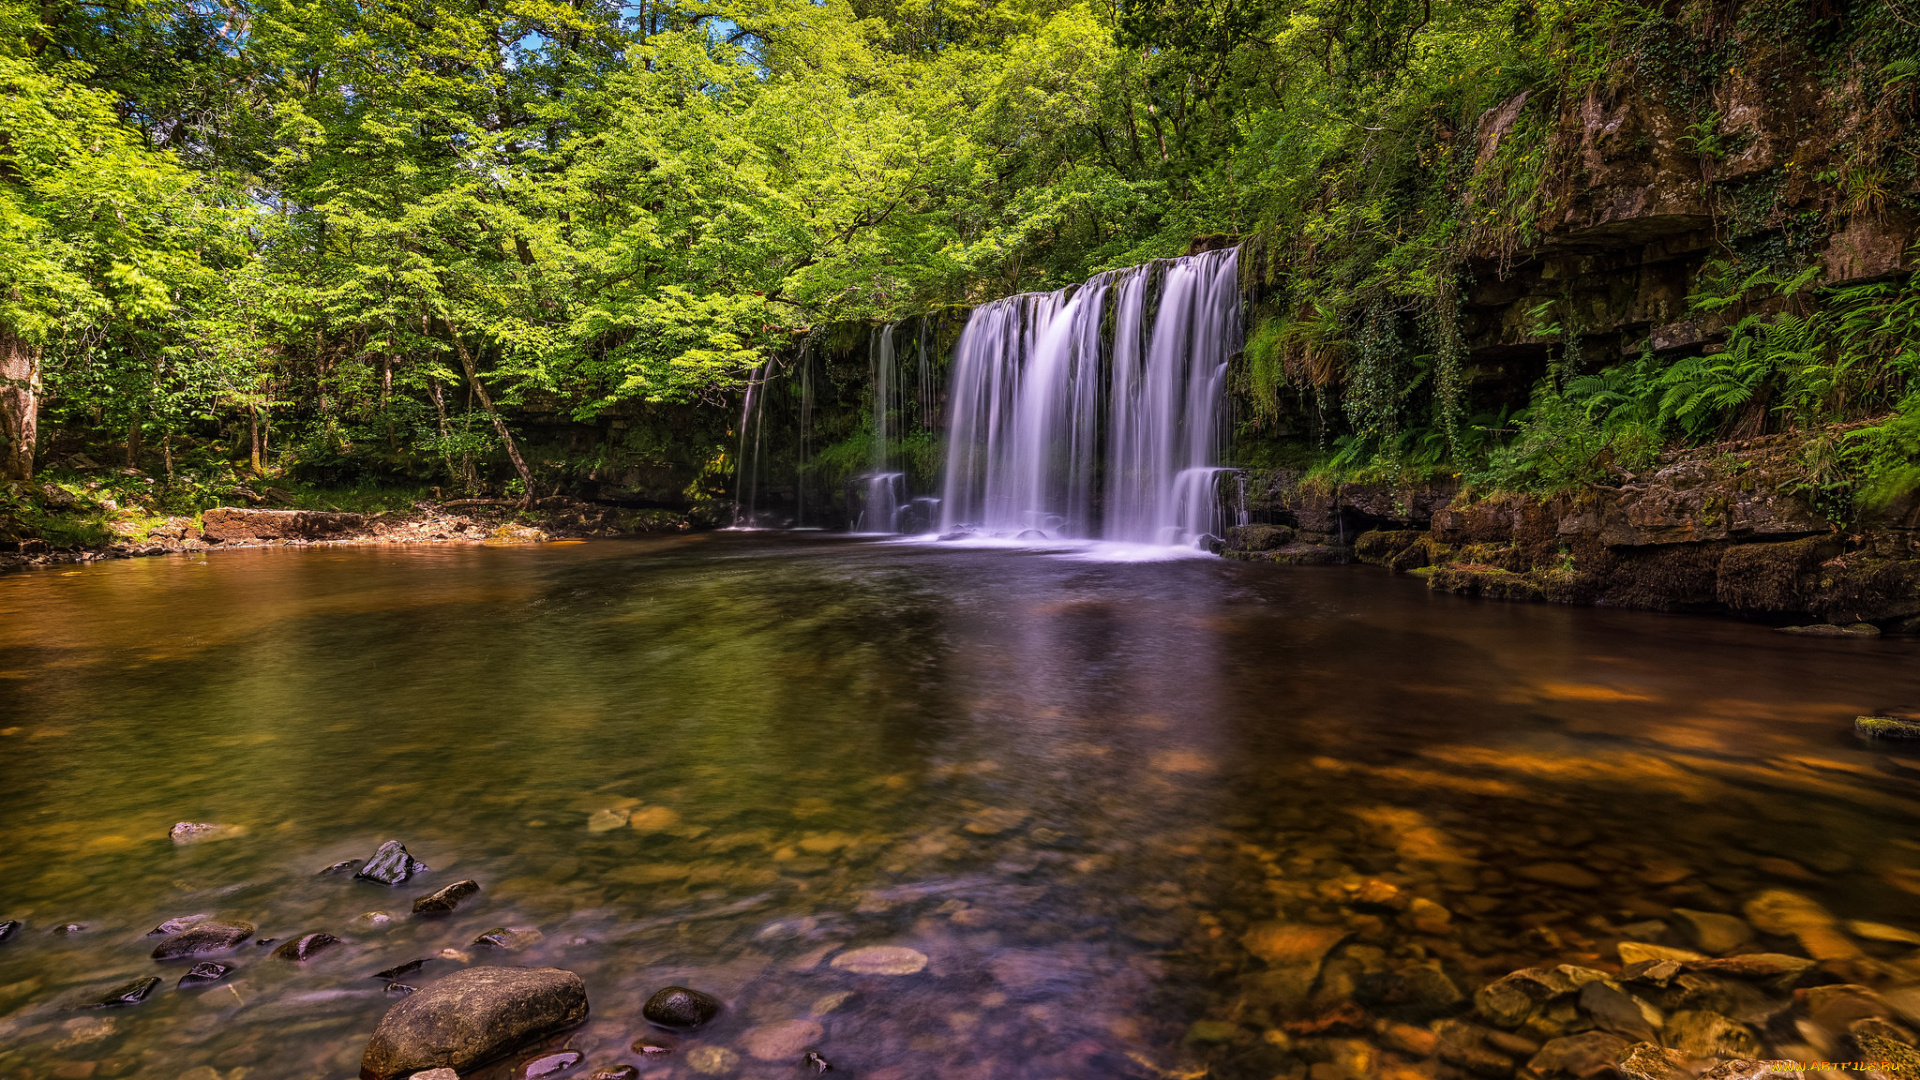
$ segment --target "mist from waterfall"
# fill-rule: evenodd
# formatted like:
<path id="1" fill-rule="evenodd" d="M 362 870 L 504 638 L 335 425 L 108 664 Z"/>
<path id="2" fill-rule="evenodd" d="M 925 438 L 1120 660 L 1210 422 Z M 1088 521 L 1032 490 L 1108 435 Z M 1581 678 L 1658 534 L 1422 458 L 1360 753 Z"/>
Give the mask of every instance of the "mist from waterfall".
<path id="1" fill-rule="evenodd" d="M 1237 248 L 1101 273 L 1084 284 L 1047 294 L 1023 294 L 988 303 L 974 310 L 957 347 L 949 387 L 950 428 L 939 531 L 1019 539 L 1085 538 L 1153 545 L 1198 545 L 1224 529 L 1220 491 L 1227 362 L 1240 346 L 1241 320 Z"/>

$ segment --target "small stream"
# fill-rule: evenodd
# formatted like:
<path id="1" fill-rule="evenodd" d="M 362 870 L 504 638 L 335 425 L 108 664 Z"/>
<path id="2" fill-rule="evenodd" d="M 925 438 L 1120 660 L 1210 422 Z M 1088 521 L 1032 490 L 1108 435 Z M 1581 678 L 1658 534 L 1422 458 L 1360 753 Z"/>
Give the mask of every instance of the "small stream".
<path id="1" fill-rule="evenodd" d="M 801 1076 L 778 1032 L 864 1080 L 1065 1080 L 1430 1074 L 1381 1024 L 1459 1013 L 1477 988 L 1529 964 L 1617 967 L 1621 940 L 1692 946 L 1673 910 L 1737 913 L 1759 891 L 1787 888 L 1845 918 L 1920 930 L 1920 759 L 1856 742 L 1855 714 L 1920 699 L 1920 643 L 1792 639 L 1733 620 L 1464 601 L 1369 567 L 1285 568 L 1195 558 L 1103 563 L 1079 548 L 1007 550 L 839 537 L 730 533 L 533 547 L 267 549 L 118 562 L 0 577 L 0 918 L 23 924 L 0 948 L 0 1079 L 292 1080 L 351 1077 L 390 998 L 374 972 L 425 957 L 414 984 L 481 962 L 560 966 L 586 980 L 592 1018 L 549 1043 L 585 1052 L 578 1074 L 630 1062 L 649 1078 Z M 195 914 L 257 924 L 221 983 L 179 989 L 187 965 L 149 959 L 160 922 Z M 726 1005 L 717 1021 L 643 1058 L 641 1003 L 670 983 L 704 989 Z M 397 838 L 433 870 L 396 890 L 317 871 Z M 1273 926 L 1319 928 L 1329 942 L 1301 983 L 1275 977 Z M 911 975 L 863 974 L 833 960 L 864 945 L 914 950 L 928 962 Z M 1920 980 L 1909 945 L 1866 940 L 1877 986 Z M 445 919 L 411 918 L 413 898 L 467 877 L 482 891 Z M 74 1011 L 72 1004 L 148 975 L 164 980 L 140 1005 Z M 281 942 L 319 930 L 344 942 L 301 965 L 268 956 Z M 472 944 L 497 927 L 539 931 L 511 955 Z M 167 832 L 179 820 L 225 825 L 213 838 L 177 845 Z M 503 1080 L 528 1052 L 474 1075 Z"/>

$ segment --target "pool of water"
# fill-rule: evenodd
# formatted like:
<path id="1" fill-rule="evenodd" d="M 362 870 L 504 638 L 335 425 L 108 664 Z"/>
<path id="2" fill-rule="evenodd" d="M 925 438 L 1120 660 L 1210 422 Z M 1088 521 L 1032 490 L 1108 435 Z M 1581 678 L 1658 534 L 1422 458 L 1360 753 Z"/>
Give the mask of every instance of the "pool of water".
<path id="1" fill-rule="evenodd" d="M 591 1069 L 633 1062 L 646 1077 L 795 1076 L 800 1042 L 847 1075 L 877 1079 L 1324 1076 L 1422 1066 L 1374 1030 L 1393 1017 L 1442 1015 L 1428 971 L 1464 995 L 1519 966 L 1565 962 L 1612 969 L 1619 940 L 1675 940 L 1674 908 L 1735 913 L 1760 890 L 1789 888 L 1848 918 L 1920 929 L 1920 760 L 1858 743 L 1855 714 L 1920 698 L 1920 647 L 1911 641 L 1801 640 L 1730 620 L 1465 601 L 1368 567 L 1286 568 L 1201 559 L 1102 562 L 1087 553 L 740 533 L 532 547 L 266 549 L 45 570 L 0 578 L 0 909 L 24 926 L 0 947 L 0 1077 L 341 1078 L 356 1075 L 367 1038 L 391 1003 L 374 971 L 433 956 L 408 982 L 424 986 L 469 962 L 563 966 L 586 980 L 592 1019 L 548 1044 L 582 1050 Z M 274 943 L 320 930 L 344 941 L 302 966 L 242 945 L 231 978 L 202 990 L 175 988 L 185 966 L 148 959 L 163 919 L 204 914 L 251 921 Z M 707 990 L 726 1004 L 720 1018 L 658 1056 L 633 1053 L 647 995 L 671 983 Z M 398 838 L 433 870 L 395 890 L 317 870 Z M 915 974 L 865 974 L 833 964 L 843 951 L 879 944 L 925 955 Z M 412 898 L 469 877 L 482 891 L 446 919 L 410 918 Z M 165 981 L 136 1007 L 71 1011 L 87 995 L 152 974 Z M 538 929 L 539 941 L 503 958 L 471 943 L 496 926 Z M 1902 945 L 1866 943 L 1877 980 L 1916 974 Z M 216 838 L 176 845 L 167 832 L 179 820 L 225 825 Z"/>

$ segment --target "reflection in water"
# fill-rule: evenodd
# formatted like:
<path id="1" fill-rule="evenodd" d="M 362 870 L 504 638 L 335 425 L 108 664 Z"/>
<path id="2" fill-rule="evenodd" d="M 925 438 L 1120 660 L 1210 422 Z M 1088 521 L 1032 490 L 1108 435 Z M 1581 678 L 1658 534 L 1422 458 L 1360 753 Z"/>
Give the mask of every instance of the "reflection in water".
<path id="1" fill-rule="evenodd" d="M 1362 568 L 1289 569 L 1199 560 L 1114 564 L 1031 551 L 732 535 L 524 550 L 262 550 L 0 578 L 1 917 L 26 923 L 0 950 L 0 1076 L 346 1077 L 390 1001 L 371 974 L 425 956 L 419 986 L 472 962 L 565 966 L 586 979 L 594 1016 L 564 1042 L 596 1068 L 632 1060 L 649 1076 L 788 1075 L 786 1033 L 861 1078 L 1219 1076 L 1432 1074 L 1431 1049 L 1391 1024 L 1460 1012 L 1473 989 L 1529 964 L 1616 968 L 1621 939 L 1690 946 L 1675 910 L 1733 914 L 1764 889 L 1791 888 L 1838 914 L 1908 928 L 1920 867 L 1914 760 L 1854 745 L 1844 733 L 1854 713 L 1920 696 L 1911 643 L 1787 640 L 1736 622 L 1467 602 Z M 198 913 L 257 923 L 224 983 L 176 990 L 185 968 L 148 959 L 159 922 Z M 660 1060 L 630 1053 L 647 996 L 674 982 L 715 993 L 727 1010 Z M 396 890 L 314 871 L 399 837 L 434 870 Z M 1876 985 L 1912 978 L 1906 946 L 1863 939 L 1849 962 Z M 929 958 L 924 971 L 886 976 L 835 959 L 866 945 L 910 949 Z M 71 1013 L 61 1005 L 154 974 L 166 981 L 138 1007 Z M 467 877 L 483 890 L 444 920 L 409 918 L 413 898 Z M 347 941 L 302 966 L 269 960 L 276 943 L 319 930 Z M 166 830 L 181 819 L 234 826 L 227 836 L 177 847 Z M 514 952 L 472 944 L 502 926 Z"/>

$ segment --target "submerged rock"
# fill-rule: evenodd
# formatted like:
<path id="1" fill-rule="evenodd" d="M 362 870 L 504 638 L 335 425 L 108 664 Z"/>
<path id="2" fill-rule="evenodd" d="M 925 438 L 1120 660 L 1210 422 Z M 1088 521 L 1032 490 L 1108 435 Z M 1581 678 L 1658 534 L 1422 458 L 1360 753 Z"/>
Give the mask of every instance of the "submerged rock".
<path id="1" fill-rule="evenodd" d="M 222 824 L 180 821 L 171 826 L 169 830 L 169 838 L 178 845 L 238 834 L 240 830 L 236 827 Z"/>
<path id="2" fill-rule="evenodd" d="M 317 872 L 317 876 L 335 875 L 355 871 L 361 866 L 363 861 L 358 859 L 351 859 L 334 863 Z"/>
<path id="3" fill-rule="evenodd" d="M 325 950 L 339 943 L 339 939 L 322 931 L 303 935 L 285 942 L 273 951 L 272 956 L 277 959 L 293 962 L 305 962 Z"/>
<path id="4" fill-rule="evenodd" d="M 393 981 L 419 970 L 434 958 L 428 957 L 411 960 L 375 973 L 371 978 Z"/>
<path id="5" fill-rule="evenodd" d="M 544 936 L 540 929 L 528 927 L 496 927 L 485 932 L 474 940 L 473 946 L 512 952 L 521 951 L 543 940 Z"/>
<path id="6" fill-rule="evenodd" d="M 378 1025 L 362 1058 L 361 1075 L 366 1080 L 395 1080 L 421 1070 L 442 1067 L 463 1072 L 503 1056 L 529 1042 L 575 1026 L 586 1019 L 589 1007 L 584 984 L 575 973 L 551 968 L 476 967 L 450 976 L 395 1004 Z"/>
<path id="7" fill-rule="evenodd" d="M 419 989 L 411 985 L 398 982 L 392 982 L 387 985 L 384 992 L 390 997 L 402 997 L 417 993 Z"/>
<path id="8" fill-rule="evenodd" d="M 1880 636 L 1881 630 L 1872 624 L 1862 622 L 1843 626 L 1828 624 L 1820 624 L 1780 627 L 1777 632 L 1799 636 L 1824 637 L 1856 637 L 1871 638 Z"/>
<path id="9" fill-rule="evenodd" d="M 1605 1032 L 1594 1031 L 1551 1040 L 1528 1062 L 1528 1068 L 1544 1078 L 1571 1077 L 1580 1080 L 1613 1074 L 1615 1060 L 1631 1045 L 1624 1038 Z"/>
<path id="10" fill-rule="evenodd" d="M 653 994 L 643 1006 L 643 1016 L 651 1023 L 674 1030 L 689 1030 L 709 1022 L 720 1010 L 720 1002 L 708 995 L 685 987 L 669 986 Z"/>
<path id="11" fill-rule="evenodd" d="M 196 964 L 178 980 L 177 987 L 184 988 L 192 986 L 207 985 L 218 982 L 226 978 L 234 969 L 231 965 L 214 962 L 203 962 Z"/>
<path id="12" fill-rule="evenodd" d="M 161 982 L 160 978 L 151 976 L 137 979 L 106 991 L 100 995 L 87 997 L 75 1003 L 71 1008 L 80 1009 L 109 1008 L 130 1006 L 142 1002 Z"/>
<path id="13" fill-rule="evenodd" d="M 584 1061 L 584 1054 L 575 1050 L 562 1050 L 541 1055 L 523 1063 L 514 1072 L 515 1080 L 541 1080 L 558 1075 L 572 1069 Z"/>
<path id="14" fill-rule="evenodd" d="M 1753 936 L 1753 929 L 1743 919 L 1730 915 L 1675 907 L 1673 914 L 1681 923 L 1696 946 L 1708 954 L 1721 954 L 1729 952 L 1747 943 Z"/>
<path id="15" fill-rule="evenodd" d="M 833 1070 L 832 1064 L 818 1053 L 813 1051 L 808 1051 L 803 1059 L 803 1065 L 816 1075 L 820 1075 Z"/>
<path id="16" fill-rule="evenodd" d="M 150 930 L 146 936 L 159 936 L 176 934 L 207 920 L 211 916 L 204 914 L 197 914 L 165 920 Z"/>
<path id="17" fill-rule="evenodd" d="M 1628 1047 L 1615 1062 L 1614 1069 L 1623 1080 L 1692 1080 L 1691 1073 L 1685 1069 L 1682 1055 L 1675 1051 L 1664 1049 L 1650 1042 L 1641 1042 Z"/>
<path id="18" fill-rule="evenodd" d="M 403 884 L 415 874 L 428 872 L 431 868 L 410 855 L 404 845 L 396 840 L 389 840 L 380 845 L 376 851 L 354 875 L 355 880 L 371 880 L 390 887 Z"/>
<path id="19" fill-rule="evenodd" d="M 237 947 L 253 935 L 256 929 L 254 924 L 243 922 L 202 922 L 170 935 L 157 945 L 150 956 L 157 960 L 168 960 L 224 952 Z"/>
<path id="20" fill-rule="evenodd" d="M 858 974 L 898 976 L 918 973 L 927 966 L 928 957 L 915 949 L 897 946 L 873 946 L 849 951 L 836 956 L 830 963 L 833 968 Z"/>
<path id="21" fill-rule="evenodd" d="M 741 1043 L 748 1054 L 756 1060 L 768 1062 L 791 1061 L 801 1058 L 808 1046 L 824 1034 L 824 1028 L 818 1021 L 794 1019 L 755 1026 L 742 1034 Z"/>
<path id="22" fill-rule="evenodd" d="M 478 883 L 470 879 L 452 883 L 433 893 L 416 899 L 411 909 L 415 915 L 428 915 L 449 913 L 455 910 L 463 900 L 481 891 Z"/>
<path id="23" fill-rule="evenodd" d="M 0 944 L 12 938 L 21 928 L 23 924 L 18 920 L 0 921 Z"/>
<path id="24" fill-rule="evenodd" d="M 1903 709 L 1884 709 L 1875 714 L 1857 716 L 1855 722 L 1855 733 L 1867 738 L 1889 740 L 1920 740 L 1920 709 Z"/>
<path id="25" fill-rule="evenodd" d="M 639 1070 L 633 1065 L 624 1064 L 597 1070 L 589 1076 L 587 1080 L 638 1080 Z"/>

